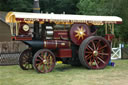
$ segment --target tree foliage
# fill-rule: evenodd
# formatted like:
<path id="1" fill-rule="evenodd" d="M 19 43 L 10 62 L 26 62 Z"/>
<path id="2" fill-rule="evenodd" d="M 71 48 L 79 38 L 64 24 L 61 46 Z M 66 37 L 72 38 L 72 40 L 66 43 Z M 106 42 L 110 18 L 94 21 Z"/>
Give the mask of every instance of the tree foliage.
<path id="1" fill-rule="evenodd" d="M 0 11 L 32 11 L 32 0 L 0 0 L 0 8 L 1 10 Z"/>
<path id="2" fill-rule="evenodd" d="M 68 13 L 72 13 L 75 14 L 77 10 L 76 3 L 77 5 L 78 0 L 40 0 L 41 11 L 42 10 L 44 12 L 50 12 L 59 13 L 63 13 L 64 12 L 70 14 Z"/>
<path id="3" fill-rule="evenodd" d="M 77 9 L 76 5 L 79 0 L 39 0 L 40 2 L 41 11 L 46 12 L 62 13 L 64 12 L 67 13 L 73 13 L 75 14 L 77 10 Z M 23 11 L 32 12 L 33 6 L 33 1 L 35 0 L 0 0 L 0 11 Z"/>

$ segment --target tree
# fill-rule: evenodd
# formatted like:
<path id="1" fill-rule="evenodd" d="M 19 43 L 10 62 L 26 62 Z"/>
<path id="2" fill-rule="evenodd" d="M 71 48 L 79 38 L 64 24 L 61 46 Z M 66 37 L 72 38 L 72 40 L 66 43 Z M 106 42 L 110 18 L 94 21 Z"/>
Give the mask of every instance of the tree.
<path id="1" fill-rule="evenodd" d="M 32 11 L 32 0 L 0 0 L 0 7 L 1 11 Z"/>
<path id="2" fill-rule="evenodd" d="M 44 12 L 48 12 L 61 13 L 66 12 L 64 13 L 70 14 L 68 13 L 72 14 L 75 14 L 77 10 L 76 4 L 78 3 L 78 0 L 40 0 L 41 11 L 42 10 Z"/>
<path id="3" fill-rule="evenodd" d="M 126 42 L 127 41 L 128 43 L 128 1 L 126 0 L 122 0 L 121 4 L 120 7 L 121 5 L 120 12 L 120 16 L 121 16 L 123 20 L 123 24 L 121 26 L 120 32 L 121 36 L 120 34 L 122 40 Z"/>
<path id="4" fill-rule="evenodd" d="M 68 13 L 73 14 L 75 14 L 77 10 L 76 4 L 77 4 L 79 0 L 40 0 L 40 3 L 41 11 L 46 12 L 52 13 L 51 12 L 57 13 L 61 13 L 66 12 L 68 15 Z M 32 12 L 33 8 L 33 0 L 0 0 L 0 7 L 1 11 L 17 11 L 28 12 Z"/>

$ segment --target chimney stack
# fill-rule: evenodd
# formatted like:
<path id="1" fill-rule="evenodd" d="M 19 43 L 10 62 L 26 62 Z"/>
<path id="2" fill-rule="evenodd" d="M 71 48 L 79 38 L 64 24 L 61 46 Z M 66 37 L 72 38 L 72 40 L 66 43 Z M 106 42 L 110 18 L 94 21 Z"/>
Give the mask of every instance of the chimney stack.
<path id="1" fill-rule="evenodd" d="M 39 25 L 39 21 L 34 21 L 34 35 L 33 39 L 38 40 L 40 38 L 39 33 L 39 27 L 40 29 Z M 40 11 L 39 0 L 34 0 L 33 11 L 33 13 L 40 13 Z"/>
<path id="2" fill-rule="evenodd" d="M 34 0 L 33 11 L 33 13 L 40 13 L 40 9 L 39 0 Z"/>

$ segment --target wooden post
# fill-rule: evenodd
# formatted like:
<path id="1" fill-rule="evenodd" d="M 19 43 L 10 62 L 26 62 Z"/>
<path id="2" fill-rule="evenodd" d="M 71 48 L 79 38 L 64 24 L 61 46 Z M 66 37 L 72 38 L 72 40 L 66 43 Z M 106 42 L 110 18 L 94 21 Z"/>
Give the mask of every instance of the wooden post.
<path id="1" fill-rule="evenodd" d="M 111 24 L 107 24 L 109 25 L 109 31 L 112 35 L 112 28 Z"/>
<path id="2" fill-rule="evenodd" d="M 106 31 L 108 30 L 107 27 L 107 23 L 105 23 L 105 34 L 109 33 Z"/>
<path id="3" fill-rule="evenodd" d="M 13 23 L 10 23 L 10 27 L 11 35 L 13 35 Z"/>
<path id="4" fill-rule="evenodd" d="M 16 21 L 16 36 L 17 36 L 19 31 L 18 28 L 18 23 Z"/>
<path id="5" fill-rule="evenodd" d="M 15 34 L 14 33 L 13 26 L 13 17 L 11 17 L 11 21 L 10 25 L 11 35 Z"/>
<path id="6" fill-rule="evenodd" d="M 112 33 L 114 36 L 114 22 L 112 25 Z"/>

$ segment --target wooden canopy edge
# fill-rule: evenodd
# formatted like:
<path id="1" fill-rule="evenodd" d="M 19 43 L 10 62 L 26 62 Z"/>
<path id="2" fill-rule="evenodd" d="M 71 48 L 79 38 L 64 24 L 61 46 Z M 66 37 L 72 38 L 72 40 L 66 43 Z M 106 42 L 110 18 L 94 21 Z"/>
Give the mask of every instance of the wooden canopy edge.
<path id="1" fill-rule="evenodd" d="M 21 22 L 25 22 L 31 24 L 35 21 L 39 21 L 41 23 L 48 22 L 53 23 L 51 22 L 58 24 L 66 24 L 81 23 L 91 23 L 95 25 L 102 25 L 106 23 L 115 24 L 120 24 L 122 23 L 122 19 L 120 17 L 114 16 L 97 16 L 81 15 L 77 15 L 61 14 L 49 14 L 39 13 L 41 14 L 37 13 L 33 13 L 21 12 L 10 12 L 6 15 L 6 19 L 5 19 L 7 23 L 12 23 Z"/>

